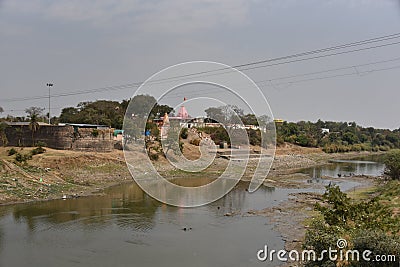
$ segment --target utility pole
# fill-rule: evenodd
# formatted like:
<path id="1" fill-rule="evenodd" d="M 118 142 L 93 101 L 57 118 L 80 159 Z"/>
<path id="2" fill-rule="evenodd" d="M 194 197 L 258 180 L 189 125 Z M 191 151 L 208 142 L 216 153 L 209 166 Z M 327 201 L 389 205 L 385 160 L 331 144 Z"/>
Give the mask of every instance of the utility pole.
<path id="1" fill-rule="evenodd" d="M 51 83 L 47 83 L 46 85 L 48 88 L 48 109 L 49 107 L 48 114 L 48 123 L 51 124 L 51 114 L 50 116 L 51 112 L 50 114 L 51 106 L 51 99 L 50 88 L 55 84 Z"/>

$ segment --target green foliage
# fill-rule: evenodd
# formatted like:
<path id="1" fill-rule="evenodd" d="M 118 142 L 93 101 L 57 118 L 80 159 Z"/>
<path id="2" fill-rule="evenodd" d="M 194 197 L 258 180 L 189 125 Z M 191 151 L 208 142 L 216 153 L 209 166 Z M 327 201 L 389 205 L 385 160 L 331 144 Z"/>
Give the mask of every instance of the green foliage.
<path id="1" fill-rule="evenodd" d="M 18 163 L 22 163 L 26 164 L 28 160 L 31 160 L 32 158 L 32 154 L 30 153 L 26 154 L 16 153 L 15 156 L 15 161 Z"/>
<path id="2" fill-rule="evenodd" d="M 400 150 L 398 149 L 397 149 L 389 152 L 386 156 L 384 162 L 386 166 L 385 173 L 391 177 L 393 179 L 400 179 Z"/>
<path id="3" fill-rule="evenodd" d="M 400 148 L 400 131 L 396 130 L 392 131 L 385 129 L 376 129 L 371 127 L 365 128 L 358 125 L 354 122 L 349 123 L 345 122 L 334 122 L 318 120 L 316 123 L 301 121 L 296 123 L 290 122 L 286 122 L 276 125 L 277 135 L 277 145 L 287 142 L 307 147 L 322 147 L 326 153 L 333 153 L 355 151 L 387 151 L 394 148 Z M 323 128 L 330 129 L 329 133 L 322 132 Z"/>
<path id="4" fill-rule="evenodd" d="M 262 142 L 261 136 L 261 134 L 260 130 L 248 129 L 247 132 L 249 139 L 249 143 L 252 145 L 257 146 L 261 146 L 261 140 Z"/>
<path id="5" fill-rule="evenodd" d="M 99 100 L 94 102 L 83 102 L 79 103 L 77 107 L 69 107 L 62 109 L 60 117 L 60 122 L 77 123 L 95 124 L 104 125 L 108 125 L 114 128 L 121 129 L 125 112 L 120 103 L 116 101 Z"/>
<path id="6" fill-rule="evenodd" d="M 41 154 L 45 152 L 47 150 L 43 148 L 44 147 L 39 146 L 38 147 L 32 150 L 31 149 L 31 154 L 34 155 Z"/>
<path id="7" fill-rule="evenodd" d="M 181 130 L 180 137 L 183 139 L 187 139 L 188 135 L 188 128 L 184 128 Z"/>
<path id="8" fill-rule="evenodd" d="M 354 233 L 353 244 L 353 248 L 359 251 L 369 250 L 373 253 L 369 256 L 372 260 L 376 255 L 395 255 L 397 260 L 400 255 L 400 240 L 399 236 L 391 235 L 387 235 L 384 231 L 377 229 L 369 230 L 357 231 Z M 354 263 L 353 266 L 376 266 L 376 262 L 367 262 L 363 261 L 359 263 Z M 379 266 L 398 266 L 398 262 L 387 262 L 385 263 L 379 264 Z"/>
<path id="9" fill-rule="evenodd" d="M 256 116 L 253 114 L 248 114 L 241 116 L 241 119 L 244 125 L 258 125 L 258 121 Z"/>
<path id="10" fill-rule="evenodd" d="M 332 248 L 336 248 L 336 240 L 343 238 L 347 240 L 348 246 L 346 249 L 357 249 L 360 251 L 369 250 L 373 252 L 373 255 L 400 255 L 400 224 L 397 216 L 392 216 L 392 208 L 388 205 L 381 204 L 384 200 L 385 196 L 382 194 L 369 200 L 357 202 L 349 198 L 345 193 L 341 192 L 338 186 L 327 186 L 325 194 L 322 196 L 323 204 L 316 204 L 315 209 L 320 212 L 320 216 L 314 219 L 309 229 L 307 230 L 303 247 L 307 249 L 313 249 L 316 253 L 320 255 L 324 249 Z M 322 261 L 314 262 L 308 262 L 306 266 L 337 266 L 338 262 L 331 261 L 327 258 Z M 350 261 L 345 263 L 345 265 L 356 266 L 375 266 L 362 261 Z M 398 194 L 398 186 L 386 188 L 385 192 L 395 190 Z"/>
<path id="11" fill-rule="evenodd" d="M 150 159 L 154 161 L 157 161 L 159 158 L 159 154 L 155 153 L 150 153 L 149 156 Z"/>
<path id="12" fill-rule="evenodd" d="M 17 153 L 17 152 L 14 148 L 10 148 L 12 149 L 8 150 L 8 156 L 11 156 Z"/>
<path id="13" fill-rule="evenodd" d="M 157 118 L 162 117 L 166 114 L 170 114 L 173 110 L 173 108 L 167 105 L 163 105 L 155 104 L 150 113 L 150 118 Z"/>
<path id="14" fill-rule="evenodd" d="M 328 206 L 321 206 L 318 202 L 315 209 L 321 212 L 325 220 L 329 225 L 333 225 L 342 226 L 346 224 L 349 217 L 351 216 L 349 207 L 350 203 L 350 200 L 345 193 L 341 192 L 340 188 L 337 186 L 327 186 L 325 194 L 324 192 L 323 198 Z"/>
<path id="15" fill-rule="evenodd" d="M 311 138 L 308 136 L 304 134 L 302 134 L 298 135 L 295 139 L 295 142 L 299 145 L 305 147 L 311 147 L 313 142 L 312 138 Z"/>
<path id="16" fill-rule="evenodd" d="M 147 95 L 137 95 L 132 100 L 130 105 L 128 106 L 130 100 L 124 100 L 120 102 L 104 100 L 100 100 L 93 102 L 82 102 L 77 105 L 77 107 L 67 107 L 62 110 L 59 121 L 63 122 L 76 123 L 83 123 L 104 125 L 108 125 L 117 129 L 122 129 L 125 115 L 126 114 L 128 118 L 132 118 L 136 117 L 141 118 L 149 114 L 150 119 L 158 116 L 162 116 L 166 113 L 169 113 L 174 109 L 166 105 L 158 105 L 154 97 Z"/>
<path id="17" fill-rule="evenodd" d="M 40 141 L 36 143 L 36 146 L 39 147 L 46 147 L 47 145 L 45 142 L 41 141 Z"/>
<path id="18" fill-rule="evenodd" d="M 149 121 L 150 122 L 147 122 L 146 126 L 146 130 L 150 130 L 151 134 L 151 136 L 155 137 L 159 137 L 160 133 L 160 131 L 157 125 L 153 122 Z"/>
<path id="19" fill-rule="evenodd" d="M 204 132 L 208 134 L 210 134 L 211 139 L 217 144 L 222 144 L 220 143 L 227 142 L 229 145 L 230 143 L 230 139 L 227 131 L 222 127 L 205 127 L 203 128 L 198 128 L 199 133 L 200 132 Z"/>

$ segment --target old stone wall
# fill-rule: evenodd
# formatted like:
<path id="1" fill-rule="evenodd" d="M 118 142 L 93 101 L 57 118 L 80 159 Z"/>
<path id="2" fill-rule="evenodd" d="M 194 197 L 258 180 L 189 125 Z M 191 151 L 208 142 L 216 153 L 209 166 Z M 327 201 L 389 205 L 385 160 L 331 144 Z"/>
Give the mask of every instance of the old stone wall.
<path id="1" fill-rule="evenodd" d="M 86 151 L 100 151 L 107 152 L 113 150 L 113 129 L 105 129 L 81 128 L 75 128 L 72 126 L 40 126 L 33 134 L 29 126 L 17 126 L 13 125 L 6 128 L 5 131 L 8 141 L 8 146 L 33 146 L 40 142 L 45 143 L 47 147 L 58 149 L 68 149 Z"/>

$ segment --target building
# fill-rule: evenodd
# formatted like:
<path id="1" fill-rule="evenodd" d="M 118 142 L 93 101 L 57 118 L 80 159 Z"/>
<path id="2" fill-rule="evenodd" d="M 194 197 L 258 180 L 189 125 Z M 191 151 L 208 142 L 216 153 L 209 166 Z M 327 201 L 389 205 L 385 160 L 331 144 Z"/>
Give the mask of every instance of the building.
<path id="1" fill-rule="evenodd" d="M 325 133 L 329 134 L 330 133 L 330 129 L 326 128 L 321 128 L 321 131 L 324 135 Z"/>

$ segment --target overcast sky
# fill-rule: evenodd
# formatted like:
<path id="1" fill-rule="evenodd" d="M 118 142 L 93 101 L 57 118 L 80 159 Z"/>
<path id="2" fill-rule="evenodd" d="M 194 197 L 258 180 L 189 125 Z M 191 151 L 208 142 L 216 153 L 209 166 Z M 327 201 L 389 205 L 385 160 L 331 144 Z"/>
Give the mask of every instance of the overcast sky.
<path id="1" fill-rule="evenodd" d="M 14 98 L 47 95 L 46 82 L 55 83 L 51 93 L 56 94 L 138 82 L 171 65 L 188 61 L 199 60 L 215 61 L 230 65 L 235 65 L 317 49 L 400 32 L 400 3 L 396 0 L 220 0 L 207 0 L 203 1 L 185 0 L 152 1 L 148 0 L 71 0 L 67 1 L 35 0 L 24 1 L 12 0 L 0 1 L 0 105 L 5 111 L 2 115 L 24 115 L 23 109 L 30 106 L 41 106 L 47 108 L 47 99 L 10 102 Z M 304 120 L 318 120 L 355 121 L 361 125 L 388 128 L 399 128 L 400 70 L 400 44 L 385 47 L 295 63 L 243 71 L 254 81 L 274 80 L 258 84 L 269 102 L 275 117 L 291 121 Z M 123 100 L 134 94 L 135 87 L 107 92 L 52 98 L 52 115 L 58 115 L 62 107 L 75 106 L 81 101 L 101 99 Z M 393 61 L 284 80 L 275 78 L 364 64 L 392 59 Z M 312 81 L 284 83 L 317 77 Z M 365 73 L 373 69 L 387 70 Z M 319 79 L 326 76 L 336 77 Z"/>

